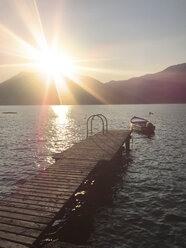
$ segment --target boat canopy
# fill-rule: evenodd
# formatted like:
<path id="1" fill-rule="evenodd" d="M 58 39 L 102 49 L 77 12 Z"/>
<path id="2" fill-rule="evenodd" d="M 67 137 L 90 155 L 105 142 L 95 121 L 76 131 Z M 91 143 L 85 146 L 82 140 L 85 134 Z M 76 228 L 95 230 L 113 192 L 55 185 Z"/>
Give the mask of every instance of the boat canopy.
<path id="1" fill-rule="evenodd" d="M 147 122 L 147 120 L 139 117 L 134 116 L 131 120 L 131 122 L 134 122 L 132 123 L 137 122 Z"/>

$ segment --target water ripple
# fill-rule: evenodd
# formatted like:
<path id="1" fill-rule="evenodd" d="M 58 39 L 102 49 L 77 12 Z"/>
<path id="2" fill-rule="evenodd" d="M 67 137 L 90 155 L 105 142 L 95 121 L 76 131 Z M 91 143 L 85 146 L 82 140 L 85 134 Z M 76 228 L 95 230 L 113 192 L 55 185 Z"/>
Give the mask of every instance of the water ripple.
<path id="1" fill-rule="evenodd" d="M 1 154 L 0 159 L 0 197 L 4 196 L 29 179 L 53 163 L 53 154 L 60 152 L 70 147 L 86 136 L 86 119 L 92 114 L 101 113 L 108 117 L 110 129 L 124 129 L 129 128 L 129 119 L 136 114 L 143 117 L 148 117 L 149 111 L 153 112 L 152 121 L 156 127 L 155 136 L 148 138 L 143 135 L 133 134 L 133 143 L 127 167 L 118 177 L 118 184 L 113 186 L 112 202 L 98 209 L 94 219 L 94 229 L 89 240 L 95 248 L 134 248 L 158 248 L 184 248 L 186 243 L 186 194 L 185 190 L 186 168 L 186 110 L 185 105 L 144 105 L 86 106 L 0 106 L 0 113 L 4 111 L 16 111 L 17 115 L 0 115 Z M 100 124 L 95 124 L 95 130 L 101 130 Z"/>

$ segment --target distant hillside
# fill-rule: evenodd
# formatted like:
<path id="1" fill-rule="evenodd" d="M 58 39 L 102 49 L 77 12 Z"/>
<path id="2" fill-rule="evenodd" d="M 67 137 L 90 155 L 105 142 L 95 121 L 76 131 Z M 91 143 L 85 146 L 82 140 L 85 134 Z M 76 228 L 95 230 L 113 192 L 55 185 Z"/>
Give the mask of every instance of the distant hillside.
<path id="1" fill-rule="evenodd" d="M 47 89 L 47 85 L 41 77 L 37 74 L 32 73 L 28 72 L 24 72 L 0 84 L 0 105 L 35 105 L 46 104 L 53 105 L 62 103 L 63 104 L 100 104 L 104 103 L 105 104 L 115 102 L 114 95 L 117 96 L 117 93 L 113 94 L 115 89 L 111 90 L 112 88 L 92 78 L 88 77 L 80 77 L 77 84 L 69 79 L 65 78 L 67 89 L 59 94 L 58 93 L 55 85 L 52 81 Z"/>
<path id="2" fill-rule="evenodd" d="M 43 103 L 44 101 L 48 104 L 59 104 L 59 102 L 55 86 L 51 84 L 48 90 L 51 93 L 46 96 L 45 92 L 46 94 L 47 89 L 46 84 L 36 75 L 32 73 L 21 73 L 16 76 L 15 76 L 8 80 L 0 84 L 0 104 L 9 105 L 25 105 L 30 104 L 30 105 L 34 104 L 39 105 Z"/>
<path id="3" fill-rule="evenodd" d="M 55 84 L 51 82 L 48 88 L 47 85 L 41 77 L 37 74 L 25 72 L 21 73 L 14 77 L 0 84 L 0 105 L 25 105 L 29 104 L 32 105 L 49 104 L 53 105 L 62 103 L 63 104 L 126 104 L 159 103 L 186 103 L 186 63 L 182 64 L 169 67 L 160 72 L 130 79 L 129 80 L 113 81 L 104 84 L 95 79 L 88 77 L 80 77 L 77 84 L 70 79 L 66 79 L 66 90 L 58 94 Z"/>
<path id="4" fill-rule="evenodd" d="M 123 99 L 122 102 L 133 103 L 186 103 L 186 63 L 182 64 L 171 66 L 164 70 L 160 72 L 152 74 L 148 74 L 144 76 L 140 77 L 133 78 L 128 80 L 116 81 L 107 82 L 107 86 L 111 86 L 117 90 L 118 94 L 122 95 Z"/>

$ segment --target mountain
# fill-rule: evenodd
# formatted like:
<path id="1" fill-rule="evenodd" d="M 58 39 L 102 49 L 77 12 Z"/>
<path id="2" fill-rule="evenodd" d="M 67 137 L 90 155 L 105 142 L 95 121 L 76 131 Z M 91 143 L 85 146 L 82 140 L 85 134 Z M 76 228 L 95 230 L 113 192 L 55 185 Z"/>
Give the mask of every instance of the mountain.
<path id="1" fill-rule="evenodd" d="M 39 74 L 28 72 L 23 72 L 0 84 L 0 105 L 35 105 L 46 104 L 50 105 L 63 104 L 98 104 L 114 102 L 114 94 L 116 97 L 115 89 L 111 90 L 112 88 L 92 78 L 88 77 L 79 77 L 78 82 L 79 83 L 75 82 L 65 77 L 66 87 L 60 93 L 57 91 L 56 86 L 54 82 L 50 82 L 49 87 L 43 78 Z"/>
<path id="2" fill-rule="evenodd" d="M 91 77 L 79 76 L 79 78 L 78 83 L 73 81 L 66 78 L 66 84 L 68 88 L 68 91 L 65 95 L 65 92 L 62 93 L 62 100 L 63 98 L 65 104 L 104 104 L 115 103 L 117 98 L 117 90 L 113 89 L 113 87 L 112 86 L 108 86 L 105 84 Z"/>
<path id="3" fill-rule="evenodd" d="M 58 100 L 56 88 L 55 89 L 54 84 L 51 84 L 48 90 L 51 93 L 46 96 L 47 86 L 44 81 L 43 81 L 35 74 L 28 72 L 23 72 L 0 84 L 0 104 L 7 105 L 21 105 L 34 104 L 39 105 L 43 103 L 44 102 L 46 102 L 46 104 L 59 104 L 59 100 Z"/>
<path id="4" fill-rule="evenodd" d="M 77 83 L 65 77 L 66 86 L 60 93 L 57 91 L 55 83 L 51 81 L 48 86 L 43 78 L 39 74 L 28 72 L 23 72 L 0 84 L 0 105 L 28 105 L 26 104 L 34 105 L 47 104 L 51 105 L 62 104 L 125 104 L 162 103 L 186 103 L 186 63 L 182 64 L 171 66 L 160 72 L 152 74 L 148 74 L 140 77 L 132 78 L 128 80 L 112 81 L 104 84 L 97 80 L 89 77 L 80 76 Z"/>
<path id="5" fill-rule="evenodd" d="M 152 74 L 148 74 L 141 77 L 132 78 L 128 80 L 116 81 L 107 82 L 107 86 L 110 86 L 114 88 L 118 91 L 118 94 L 122 95 L 123 98 L 121 102 L 124 103 L 186 103 L 186 63 L 182 64 L 171 66 L 160 72 Z"/>

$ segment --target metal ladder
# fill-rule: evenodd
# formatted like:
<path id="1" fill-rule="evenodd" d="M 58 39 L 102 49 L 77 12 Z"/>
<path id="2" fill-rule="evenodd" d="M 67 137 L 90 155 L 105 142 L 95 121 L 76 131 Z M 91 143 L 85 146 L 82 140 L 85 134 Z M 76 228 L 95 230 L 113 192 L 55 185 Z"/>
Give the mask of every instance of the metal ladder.
<path id="1" fill-rule="evenodd" d="M 97 117 L 101 120 L 102 124 L 102 133 L 104 134 L 108 132 L 108 122 L 106 117 L 102 114 L 93 114 L 95 115 L 91 115 L 87 120 L 87 138 L 89 135 L 89 122 L 90 124 L 90 132 L 92 136 L 93 133 L 93 120 Z"/>

